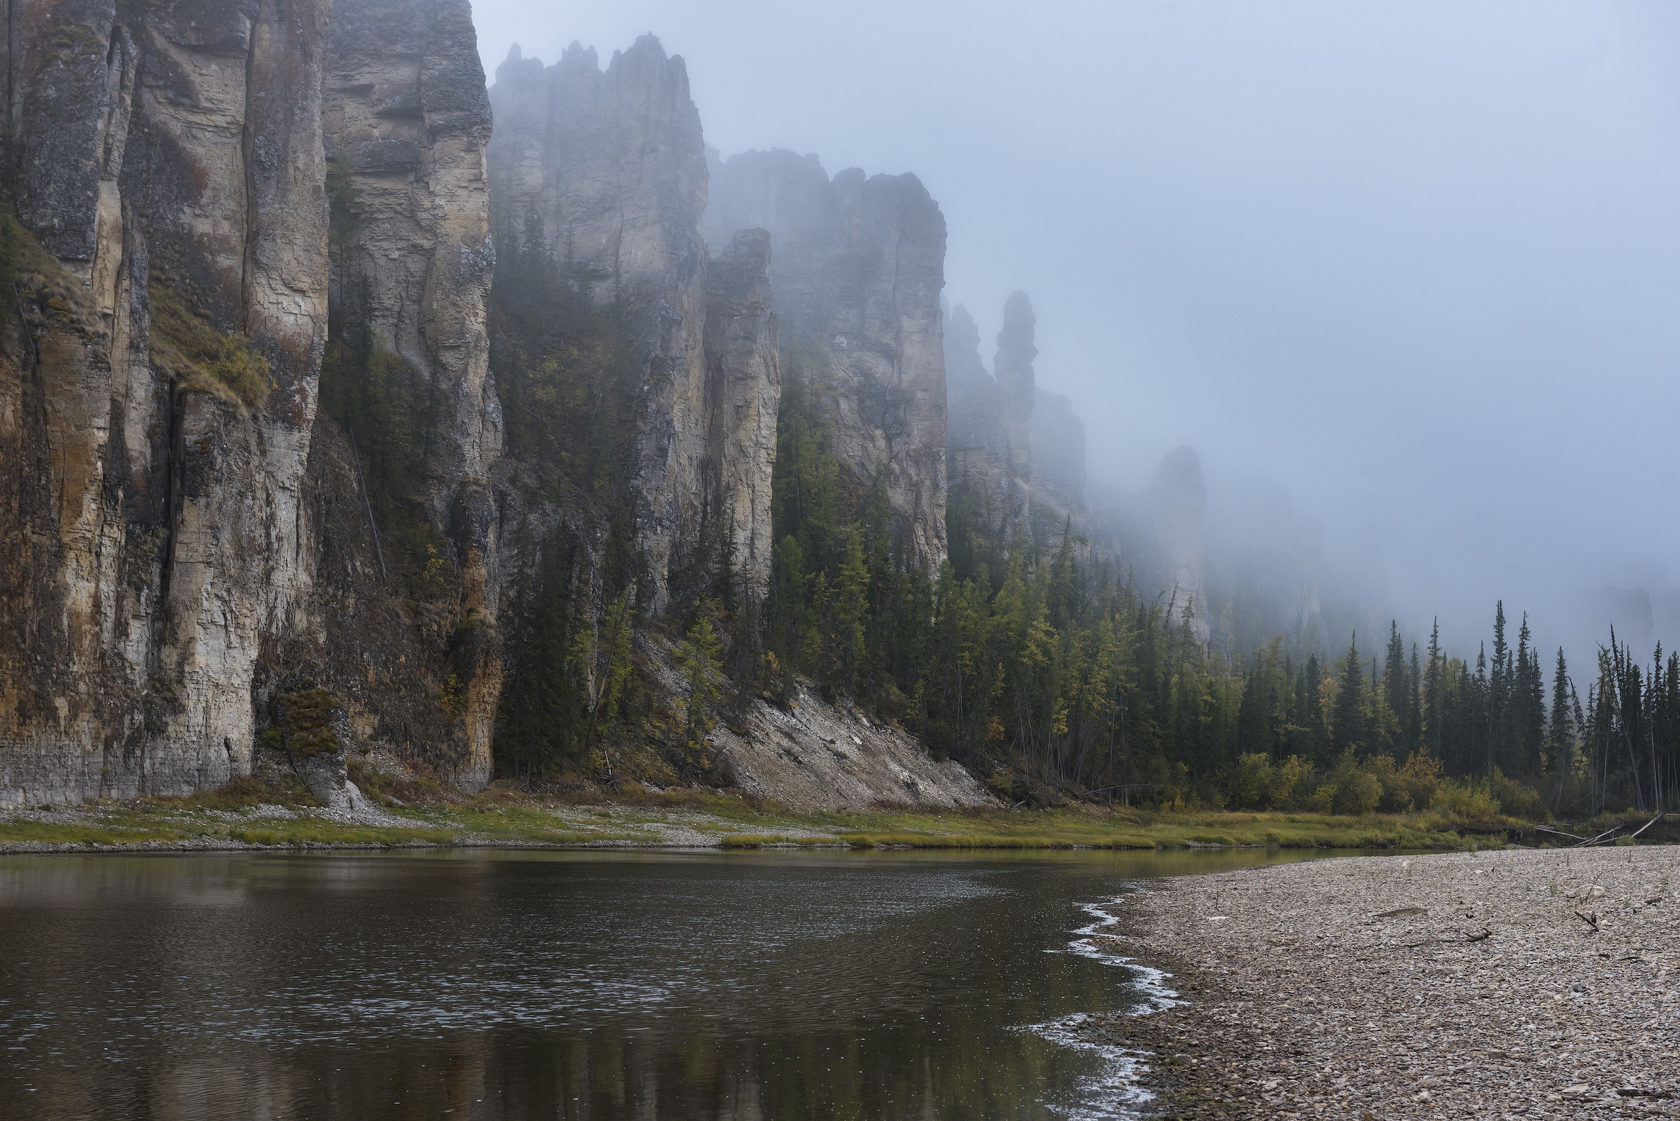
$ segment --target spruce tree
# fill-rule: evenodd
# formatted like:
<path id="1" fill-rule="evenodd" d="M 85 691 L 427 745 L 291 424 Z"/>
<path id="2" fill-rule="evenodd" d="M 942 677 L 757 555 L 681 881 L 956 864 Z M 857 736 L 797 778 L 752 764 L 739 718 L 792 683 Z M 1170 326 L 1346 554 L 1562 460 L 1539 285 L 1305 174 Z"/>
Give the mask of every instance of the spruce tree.
<path id="1" fill-rule="evenodd" d="M 1364 684 L 1362 667 L 1357 648 L 1357 636 L 1356 631 L 1351 638 L 1340 676 L 1331 721 L 1331 745 L 1334 751 L 1339 752 L 1363 746 L 1362 741 L 1365 730 L 1363 691 Z"/>
<path id="2" fill-rule="evenodd" d="M 1423 709 L 1424 743 L 1437 758 L 1445 758 L 1443 744 L 1443 720 L 1445 715 L 1442 677 L 1444 669 L 1440 645 L 1438 616 L 1432 624 L 1423 688 Z"/>
<path id="3" fill-rule="evenodd" d="M 1575 732 L 1571 700 L 1572 688 L 1569 678 L 1564 649 L 1560 646 L 1557 651 L 1553 685 L 1550 719 L 1547 741 L 1555 774 L 1553 805 L 1555 811 L 1561 802 L 1568 778 L 1572 772 Z"/>

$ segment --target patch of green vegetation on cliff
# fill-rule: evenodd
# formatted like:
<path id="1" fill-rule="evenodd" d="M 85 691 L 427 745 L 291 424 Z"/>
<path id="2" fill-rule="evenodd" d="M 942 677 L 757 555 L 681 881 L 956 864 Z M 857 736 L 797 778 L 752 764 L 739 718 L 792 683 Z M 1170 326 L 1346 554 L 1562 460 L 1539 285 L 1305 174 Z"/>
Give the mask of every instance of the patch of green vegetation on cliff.
<path id="1" fill-rule="evenodd" d="M 221 331 L 189 307 L 181 295 L 168 283 L 154 275 L 147 286 L 151 312 L 150 354 L 155 367 L 168 374 L 182 390 L 208 392 L 253 409 L 265 402 L 274 385 L 267 360 L 245 335 Z"/>
<path id="2" fill-rule="evenodd" d="M 266 746 L 276 747 L 295 759 L 306 759 L 318 755 L 339 752 L 342 746 L 333 717 L 340 704 L 336 695 L 327 689 L 312 686 L 278 696 L 275 703 L 276 724 L 264 734 L 270 741 Z"/>
<path id="3" fill-rule="evenodd" d="M 323 360 L 320 378 L 320 408 L 350 435 L 365 466 L 365 478 L 371 501 L 382 514 L 392 514 L 414 500 L 427 476 L 427 450 L 435 435 L 443 409 L 436 392 L 407 359 L 382 347 L 364 324 L 349 330 L 336 321 Z"/>
<path id="4" fill-rule="evenodd" d="M 4 306 L 0 308 L 0 314 L 8 324 L 15 319 L 17 311 L 17 290 L 19 278 L 21 232 L 12 213 L 12 205 L 9 198 L 0 195 L 0 299 Z"/>

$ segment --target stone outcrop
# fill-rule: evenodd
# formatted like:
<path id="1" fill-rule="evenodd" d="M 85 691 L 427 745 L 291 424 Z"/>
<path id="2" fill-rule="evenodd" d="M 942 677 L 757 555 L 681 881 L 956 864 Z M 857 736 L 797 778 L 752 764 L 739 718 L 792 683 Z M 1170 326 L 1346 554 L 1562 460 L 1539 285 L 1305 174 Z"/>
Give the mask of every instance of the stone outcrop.
<path id="1" fill-rule="evenodd" d="M 667 56 L 655 38 L 645 36 L 601 69 L 594 51 L 574 45 L 550 68 L 514 50 L 499 69 L 492 95 L 498 124 L 488 157 L 499 236 L 545 252 L 570 292 L 617 317 L 633 355 L 640 383 L 632 440 L 635 551 L 649 583 L 644 608 L 659 615 L 705 563 L 714 540 L 728 539 L 735 551 L 730 561 L 754 590 L 768 581 L 768 491 L 779 381 L 775 359 L 761 348 L 775 346 L 761 270 L 769 258 L 769 246 L 754 240 L 724 250 L 718 285 L 708 285 L 708 256 L 699 229 L 707 198 L 707 165 L 698 112 L 690 98 L 684 62 Z M 708 325 L 722 336 L 708 342 Z"/>
<path id="2" fill-rule="evenodd" d="M 486 151 L 491 131 L 490 105 L 467 0 L 337 0 L 324 61 L 322 126 L 330 170 L 332 331 L 339 346 L 370 348 L 395 357 L 404 380 L 389 389 L 419 403 L 424 429 L 408 436 L 426 443 L 415 483 L 432 527 L 450 545 L 449 570 L 430 661 L 448 644 L 450 663 L 419 697 L 393 703 L 391 688 L 404 677 L 399 667 L 373 677 L 359 657 L 325 659 L 318 674 L 331 679 L 357 706 L 364 741 L 383 742 L 412 757 L 417 723 L 455 747 L 424 752 L 464 786 L 479 787 L 488 781 L 500 669 L 495 623 L 497 603 L 496 524 L 489 476 L 500 451 L 500 411 L 490 379 L 486 305 L 493 267 Z M 320 582 L 318 623 L 336 649 L 369 648 L 369 619 L 344 609 L 378 590 L 362 586 L 346 550 L 327 547 L 327 515 L 336 498 L 353 528 L 359 478 L 350 473 L 331 483 L 331 451 L 315 459 L 316 565 L 338 577 Z M 401 624 L 381 629 L 380 649 L 404 665 L 429 659 Z M 435 700 L 450 673 L 455 675 L 459 719 L 424 712 L 424 699 Z"/>
<path id="3" fill-rule="evenodd" d="M 323 72 L 335 66 L 332 116 L 361 154 L 369 203 L 364 315 L 455 403 L 427 473 L 435 514 L 463 523 L 461 482 L 481 475 L 494 447 L 494 401 L 483 381 L 482 291 L 488 263 L 482 181 L 483 103 L 464 0 L 321 0 L 240 0 L 116 5 L 105 0 L 28 0 L 10 6 L 4 89 L 5 188 L 21 228 L 8 229 L 6 271 L 18 277 L 18 310 L 0 329 L 0 625 L 17 640 L 0 645 L 0 804 L 193 791 L 251 772 L 257 736 L 301 671 L 328 663 L 331 636 L 382 610 L 402 619 L 404 592 L 383 578 L 332 599 L 337 570 L 322 566 L 327 509 L 367 505 L 353 458 L 339 455 L 337 471 L 318 470 L 317 393 L 329 328 L 328 173 L 323 133 Z M 391 697 L 435 687 L 412 661 L 370 686 Z M 344 676 L 357 678 L 365 642 L 338 653 Z M 385 49 L 367 37 L 378 27 L 412 37 Z"/>
<path id="4" fill-rule="evenodd" d="M 0 522 L 0 626 L 16 637 L 0 654 L 0 799 L 36 801 L 180 791 L 219 783 L 250 770 L 254 733 L 251 685 L 259 651 L 283 631 L 306 581 L 299 560 L 299 497 L 326 325 L 324 163 L 320 138 L 320 62 L 329 4 L 322 0 L 143 6 L 132 19 L 111 3 L 35 0 L 9 9 L 5 123 L 8 185 L 18 212 L 22 317 L 8 325 L 0 388 L 0 455 L 8 489 Z M 245 373 L 244 398 L 221 375 Z"/>
<path id="5" fill-rule="evenodd" d="M 830 424 L 834 453 L 862 484 L 883 473 L 900 543 L 909 562 L 935 569 L 946 555 L 946 388 L 941 306 L 946 229 L 940 209 L 913 174 L 872 176 L 851 168 L 830 178 L 815 159 L 779 150 L 735 155 L 716 168 L 705 224 L 707 240 L 719 245 L 740 228 L 766 228 L 773 242 L 772 287 L 784 350 L 797 359 L 798 375 Z"/>
<path id="6" fill-rule="evenodd" d="M 773 548 L 771 496 L 781 382 L 776 318 L 772 309 L 770 234 L 759 229 L 737 233 L 722 254 L 709 261 L 705 339 L 711 390 L 709 439 L 717 462 L 719 515 L 728 540 L 733 569 L 742 586 L 746 603 L 761 603 L 767 591 Z"/>

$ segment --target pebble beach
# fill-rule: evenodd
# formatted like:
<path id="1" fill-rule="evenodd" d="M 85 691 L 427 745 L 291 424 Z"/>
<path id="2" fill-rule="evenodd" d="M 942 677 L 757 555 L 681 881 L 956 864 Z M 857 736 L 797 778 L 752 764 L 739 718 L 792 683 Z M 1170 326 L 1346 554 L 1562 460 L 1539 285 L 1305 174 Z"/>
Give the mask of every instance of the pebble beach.
<path id="1" fill-rule="evenodd" d="M 1514 1118 L 1680 1117 L 1680 847 L 1644 846 L 1330 859 L 1158 881 L 1114 905 L 1117 952 L 1168 970 L 1183 1003 L 1146 1016 L 1117 1018 L 1098 1028 L 1119 1044 L 1151 1052 L 1145 1084 L 1156 1096 L 1150 1111 L 1161 1117 Z"/>

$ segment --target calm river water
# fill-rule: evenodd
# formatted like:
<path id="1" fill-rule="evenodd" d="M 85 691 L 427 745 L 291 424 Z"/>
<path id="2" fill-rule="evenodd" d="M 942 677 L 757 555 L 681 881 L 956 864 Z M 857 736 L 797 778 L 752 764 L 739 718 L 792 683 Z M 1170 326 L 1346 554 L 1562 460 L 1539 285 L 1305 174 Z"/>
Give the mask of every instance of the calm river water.
<path id="1" fill-rule="evenodd" d="M 724 854 L 477 851 L 417 854 L 80 856 L 0 857 L 0 1116 L 15 1119 L 286 1119 L 1019 1118 L 1124 1116 L 1117 1056 L 1057 1042 L 1056 1024 L 1079 1014 L 1129 1008 L 1139 999 L 1132 971 L 1068 951 L 1076 930 L 1093 922 L 1079 906 L 1114 898 L 1140 877 L 1268 862 L 1266 853 L 1082 854 L 956 858 L 908 854 Z"/>

